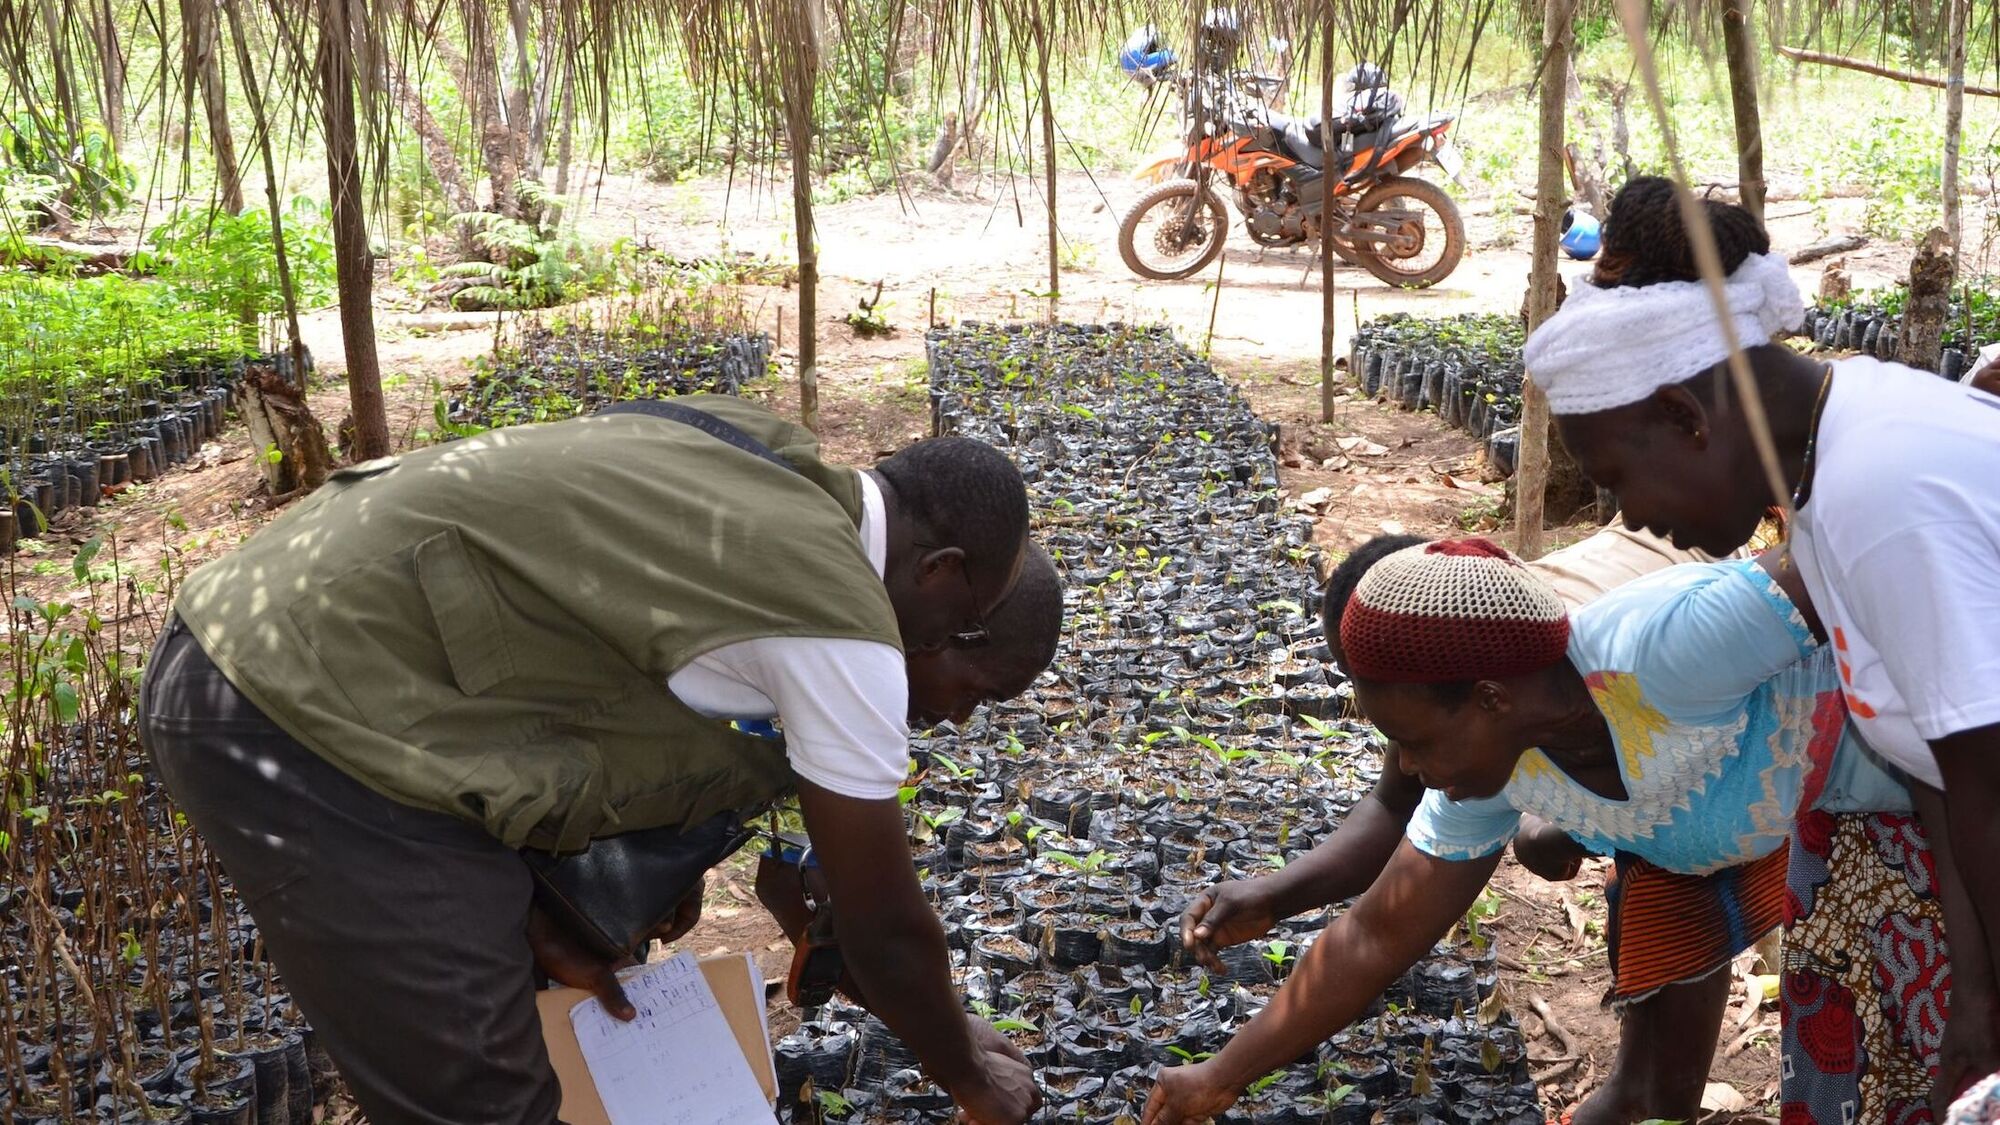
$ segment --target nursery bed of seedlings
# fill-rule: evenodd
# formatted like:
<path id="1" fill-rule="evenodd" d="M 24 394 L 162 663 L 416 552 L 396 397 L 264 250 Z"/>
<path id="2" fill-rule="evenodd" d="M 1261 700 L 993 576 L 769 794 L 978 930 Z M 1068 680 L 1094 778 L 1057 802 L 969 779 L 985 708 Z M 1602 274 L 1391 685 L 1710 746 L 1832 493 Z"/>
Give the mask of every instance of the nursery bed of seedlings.
<path id="1" fill-rule="evenodd" d="M 76 560 L 78 582 L 92 586 L 94 612 L 73 610 L 61 602 L 40 603 L 9 588 L 7 667 L 15 687 L 5 696 L 5 738 L 0 740 L 0 1069 L 0 1120 L 16 1123 L 90 1121 L 308 1125 L 333 1086 L 332 1067 L 275 979 L 253 925 L 215 862 L 153 778 L 131 718 L 138 671 L 126 653 L 149 638 L 161 604 L 147 577 L 124 575 L 98 555 L 94 540 Z"/>
<path id="2" fill-rule="evenodd" d="M 0 469 L 0 493 L 10 501 L 0 507 L 0 554 L 12 549 L 17 539 L 39 536 L 53 519 L 68 509 L 96 506 L 105 487 L 148 481 L 189 458 L 220 431 L 247 363 L 263 363 L 288 373 L 292 365 L 289 355 L 244 358 L 212 353 L 188 353 L 161 358 L 151 374 L 128 383 L 99 388 L 93 395 L 36 403 L 32 408 L 16 403 L 0 408 Z"/>
<path id="3" fill-rule="evenodd" d="M 661 328 L 648 324 L 612 330 L 576 325 L 559 327 L 533 326 L 480 365 L 465 391 L 438 404 L 439 431 L 453 437 L 501 425 L 558 420 L 588 412 L 615 401 L 699 393 L 736 394 L 746 382 L 766 376 L 770 363 L 770 339 L 762 334 L 723 333 Z"/>
<path id="4" fill-rule="evenodd" d="M 1367 792 L 1377 767 L 1369 729 L 1339 717 L 1346 693 L 1321 660 L 1307 521 L 1281 516 L 1271 431 L 1212 369 L 1161 330 L 1114 327 L 965 328 L 932 332 L 928 342 L 936 425 L 1006 448 L 1028 480 L 1038 531 L 1066 575 L 1069 622 L 1054 669 L 1023 697 L 915 741 L 919 770 L 906 791 L 916 862 L 953 943 L 957 978 L 974 1005 L 1030 1054 L 1047 1094 L 1046 1121 L 1135 1121 L 1155 1069 L 1211 1053 L 1268 1001 L 1327 919 L 1320 913 L 1284 922 L 1271 941 L 1232 948 L 1217 975 L 1183 961 L 1176 922 L 1187 901 L 1213 882 L 1270 871 L 1321 840 Z M 1495 986 L 1495 949 L 1471 938 L 1447 943 L 1393 986 L 1368 1017 L 1261 1083 L 1225 1121 L 1268 1123 L 1407 1121 L 1538 1123 L 1542 1120 L 1520 1033 L 1506 1018 L 1481 1018 Z M 789 1120 L 942 1121 L 947 1099 L 915 1070 L 915 1056 L 873 1017 L 836 999 L 777 1045 L 782 1110 Z"/>
<path id="5" fill-rule="evenodd" d="M 1350 377 L 1363 393 L 1395 403 L 1407 410 L 1434 410 L 1444 422 L 1465 431 L 1486 445 L 1489 462 L 1504 476 L 1512 474 L 1518 450 L 1525 329 L 1518 317 L 1496 314 L 1468 314 L 1447 318 L 1425 319 L 1398 312 L 1375 319 L 1357 331 L 1350 352 Z"/>
<path id="6" fill-rule="evenodd" d="M 1896 362 L 1906 289 L 1889 289 L 1855 293 L 1847 300 L 1820 302 L 1808 308 L 1801 334 L 1815 350 L 1843 353 L 1857 353 Z M 1951 304 L 1944 331 L 1942 351 L 1936 373 L 1956 382 L 1973 362 L 1980 347 L 2000 340 L 2000 302 L 1982 290 L 1969 290 Z"/>

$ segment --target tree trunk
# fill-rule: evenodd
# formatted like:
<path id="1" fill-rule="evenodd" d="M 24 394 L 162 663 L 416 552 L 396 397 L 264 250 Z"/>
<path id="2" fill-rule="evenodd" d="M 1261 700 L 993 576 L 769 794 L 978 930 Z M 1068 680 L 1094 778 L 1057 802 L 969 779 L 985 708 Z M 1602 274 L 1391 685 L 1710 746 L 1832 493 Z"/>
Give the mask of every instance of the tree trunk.
<path id="1" fill-rule="evenodd" d="M 555 115 L 559 108 L 556 103 L 560 73 L 568 71 L 571 46 L 567 39 L 559 38 L 561 16 L 553 4 L 545 14 L 538 42 L 539 49 L 535 66 L 525 153 L 527 175 L 539 181 L 545 175 L 550 132 L 555 124 Z"/>
<path id="2" fill-rule="evenodd" d="M 1321 223 L 1319 252 L 1322 283 L 1320 381 L 1322 422 L 1332 422 L 1335 414 L 1335 359 L 1337 328 L 1337 313 L 1334 264 L 1335 256 L 1332 216 L 1324 216 Z M 1319 143 L 1329 165 L 1334 159 L 1333 120 L 1335 22 L 1332 5 L 1328 4 L 1324 10 L 1322 24 L 1321 124 Z"/>
<path id="3" fill-rule="evenodd" d="M 372 313 L 373 264 L 364 211 L 364 183 L 360 167 L 353 83 L 354 71 L 346 0 L 326 0 L 321 5 L 317 67 L 327 155 L 339 310 L 346 360 L 357 459 L 366 460 L 388 455 L 390 447 Z"/>
<path id="4" fill-rule="evenodd" d="M 1572 38 L 1572 0 L 1544 0 L 1544 53 L 1540 74 L 1538 179 L 1528 294 L 1528 328 L 1531 332 L 1556 312 L 1558 298 L 1558 249 L 1564 200 L 1566 75 Z M 1551 475 L 1552 451 L 1560 446 L 1554 438 L 1547 399 L 1530 375 L 1524 382 L 1518 469 L 1515 483 L 1516 553 L 1526 559 L 1538 558 L 1543 550 L 1545 494 Z"/>
<path id="5" fill-rule="evenodd" d="M 1953 264 L 1948 236 L 1940 229 L 1934 228 L 1925 235 L 1912 260 L 1908 295 L 1902 320 L 1898 359 L 1905 365 L 1934 372 L 1939 367 L 1944 327 L 1949 313 L 1949 299 L 1953 273 Z"/>
<path id="6" fill-rule="evenodd" d="M 1942 166 L 1942 200 L 1944 229 L 1955 268 L 1963 245 L 1959 179 L 1959 170 L 1965 87 L 1966 47 L 1970 0 L 1948 0 L 1950 7 L 1948 42 L 1948 71 L 1946 93 L 1945 142 Z"/>
<path id="7" fill-rule="evenodd" d="M 1764 218 L 1765 184 L 1755 52 L 1750 25 L 1752 0 L 1730 0 L 1722 12 L 1723 38 L 1729 79 L 1739 163 L 1739 195 L 1741 203 L 1761 224 Z"/>
<path id="8" fill-rule="evenodd" d="M 68 9 L 66 5 L 59 13 L 55 0 L 41 0 L 38 10 L 43 21 L 49 49 L 49 69 L 56 121 L 63 127 L 67 149 L 73 149 L 80 138 L 79 130 L 83 121 L 75 89 L 72 62 L 68 48 Z"/>
<path id="9" fill-rule="evenodd" d="M 517 169 L 512 157 L 513 143 L 504 117 L 506 109 L 501 89 L 493 28 L 486 14 L 484 0 L 460 0 L 459 7 L 468 51 L 463 56 L 449 46 L 444 36 L 434 42 L 439 57 L 451 72 L 479 138 L 482 161 L 489 183 L 492 211 L 514 216 L 518 210 L 515 188 Z"/>
<path id="10" fill-rule="evenodd" d="M 799 264 L 799 322 L 798 362 L 801 424 L 817 433 L 818 422 L 817 351 L 816 347 L 818 266 L 813 214 L 813 97 L 817 83 L 820 19 L 816 0 L 783 0 L 792 15 L 790 34 L 783 37 L 794 52 L 793 65 L 785 71 L 784 94 Z"/>
<path id="11" fill-rule="evenodd" d="M 222 206 L 231 215 L 241 214 L 245 204 L 241 174 L 231 128 L 219 54 L 219 38 L 212 0 L 182 0 L 184 79 L 198 86 L 205 113 L 211 147 L 217 168 L 218 187 Z"/>
<path id="12" fill-rule="evenodd" d="M 1038 56 L 1038 75 L 1040 86 L 1040 112 L 1044 157 L 1045 201 L 1047 208 L 1048 275 L 1049 281 L 1049 320 L 1055 320 L 1060 293 L 1059 229 L 1057 207 L 1055 133 L 1050 82 L 1050 41 L 1053 31 L 1047 24 L 1043 12 L 1038 7 L 1034 21 Z"/>
<path id="13" fill-rule="evenodd" d="M 574 64 L 565 60 L 563 66 L 564 74 L 561 101 L 557 161 L 557 173 L 553 192 L 559 197 L 568 194 L 573 150 L 574 130 L 576 114 Z"/>
<path id="14" fill-rule="evenodd" d="M 529 6 L 526 0 L 509 0 L 508 7 L 514 54 L 514 75 L 512 85 L 504 93 L 510 154 L 517 177 L 532 177 L 534 173 L 529 152 L 532 132 L 532 101 L 534 90 L 534 69 L 530 47 Z M 541 215 L 527 216 L 538 223 Z"/>
<path id="15" fill-rule="evenodd" d="M 478 211 L 477 197 L 466 179 L 450 137 L 432 114 L 420 88 L 412 84 L 398 61 L 388 60 L 384 83 L 404 120 L 418 141 L 427 166 L 440 185 L 447 204 L 453 215 Z"/>
<path id="16" fill-rule="evenodd" d="M 125 96 L 126 72 L 125 60 L 117 25 L 117 17 L 110 0 L 102 0 L 94 10 L 94 38 L 97 44 L 101 68 L 103 104 L 101 108 L 104 126 L 115 150 L 122 150 L 124 139 L 124 119 L 123 104 Z"/>
<path id="17" fill-rule="evenodd" d="M 265 176 L 266 193 L 276 264 L 288 330 L 287 341 L 293 372 L 303 384 L 306 370 L 303 341 L 299 323 L 297 293 L 290 270 L 289 258 L 283 234 L 279 179 L 276 172 L 271 135 L 262 94 L 257 79 L 237 0 L 221 0 L 222 10 L 228 22 L 244 91 L 251 113 L 254 135 L 257 140 Z"/>

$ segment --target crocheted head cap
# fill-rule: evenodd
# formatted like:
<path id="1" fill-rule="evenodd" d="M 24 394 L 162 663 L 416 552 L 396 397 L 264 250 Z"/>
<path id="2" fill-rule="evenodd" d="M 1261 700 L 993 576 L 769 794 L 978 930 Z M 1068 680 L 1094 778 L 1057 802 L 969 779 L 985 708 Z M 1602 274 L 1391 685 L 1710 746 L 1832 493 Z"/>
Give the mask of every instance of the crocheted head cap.
<path id="1" fill-rule="evenodd" d="M 1569 634 L 1568 614 L 1557 593 L 1506 551 L 1486 539 L 1440 541 L 1397 551 L 1376 564 L 1356 586 L 1340 625 L 1340 642 L 1348 671 L 1358 679 L 1388 683 L 1447 683 L 1512 677 L 1539 671 L 1565 658 Z"/>

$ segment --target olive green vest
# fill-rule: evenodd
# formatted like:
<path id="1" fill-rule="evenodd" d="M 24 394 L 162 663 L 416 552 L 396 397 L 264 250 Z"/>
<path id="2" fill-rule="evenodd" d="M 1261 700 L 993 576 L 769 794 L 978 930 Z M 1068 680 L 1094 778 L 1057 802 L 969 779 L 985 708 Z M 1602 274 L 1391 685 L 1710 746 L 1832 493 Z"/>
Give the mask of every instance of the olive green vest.
<path id="1" fill-rule="evenodd" d="M 782 635 L 900 642 L 897 618 L 857 535 L 862 502 L 857 472 L 821 463 L 811 433 L 733 397 L 699 396 L 677 400 L 730 421 L 798 468 L 794 474 L 681 423 L 644 415 L 614 415 L 511 428 L 338 471 L 322 489 L 188 580 L 174 607 L 227 678 L 283 729 L 356 779 L 396 801 L 467 817 L 505 843 L 575 850 L 601 834 L 690 823 L 782 794 L 793 782 L 780 745 L 696 714 L 667 689 L 667 678 L 698 655 L 737 641 Z"/>

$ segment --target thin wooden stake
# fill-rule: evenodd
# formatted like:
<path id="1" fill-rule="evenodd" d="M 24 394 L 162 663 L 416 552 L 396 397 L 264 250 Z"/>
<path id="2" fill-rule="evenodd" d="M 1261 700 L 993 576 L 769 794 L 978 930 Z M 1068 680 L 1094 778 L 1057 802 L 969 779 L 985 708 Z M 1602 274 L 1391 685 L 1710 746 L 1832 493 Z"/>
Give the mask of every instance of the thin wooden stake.
<path id="1" fill-rule="evenodd" d="M 1321 182 L 1324 201 L 1321 214 L 1320 260 L 1322 284 L 1320 381 L 1322 422 L 1331 423 L 1335 415 L 1334 359 L 1337 329 L 1337 311 L 1334 266 L 1334 227 L 1336 213 L 1332 205 L 1333 170 L 1336 158 L 1333 143 L 1334 44 L 1335 40 L 1334 5 L 1325 5 L 1320 33 L 1322 38 L 1321 126 L 1320 139 L 1326 170 Z"/>
<path id="2" fill-rule="evenodd" d="M 1544 51 L 1541 70 L 1537 198 L 1527 308 L 1528 328 L 1531 332 L 1555 313 L 1560 279 L 1557 267 L 1562 208 L 1564 204 L 1566 82 L 1569 48 L 1573 33 L 1573 0 L 1545 0 Z M 1538 559 L 1544 548 L 1545 501 L 1552 457 L 1549 436 L 1551 421 L 1547 399 L 1530 374 L 1524 381 L 1517 470 L 1514 491 L 1515 519 L 1515 552 L 1524 559 Z"/>

